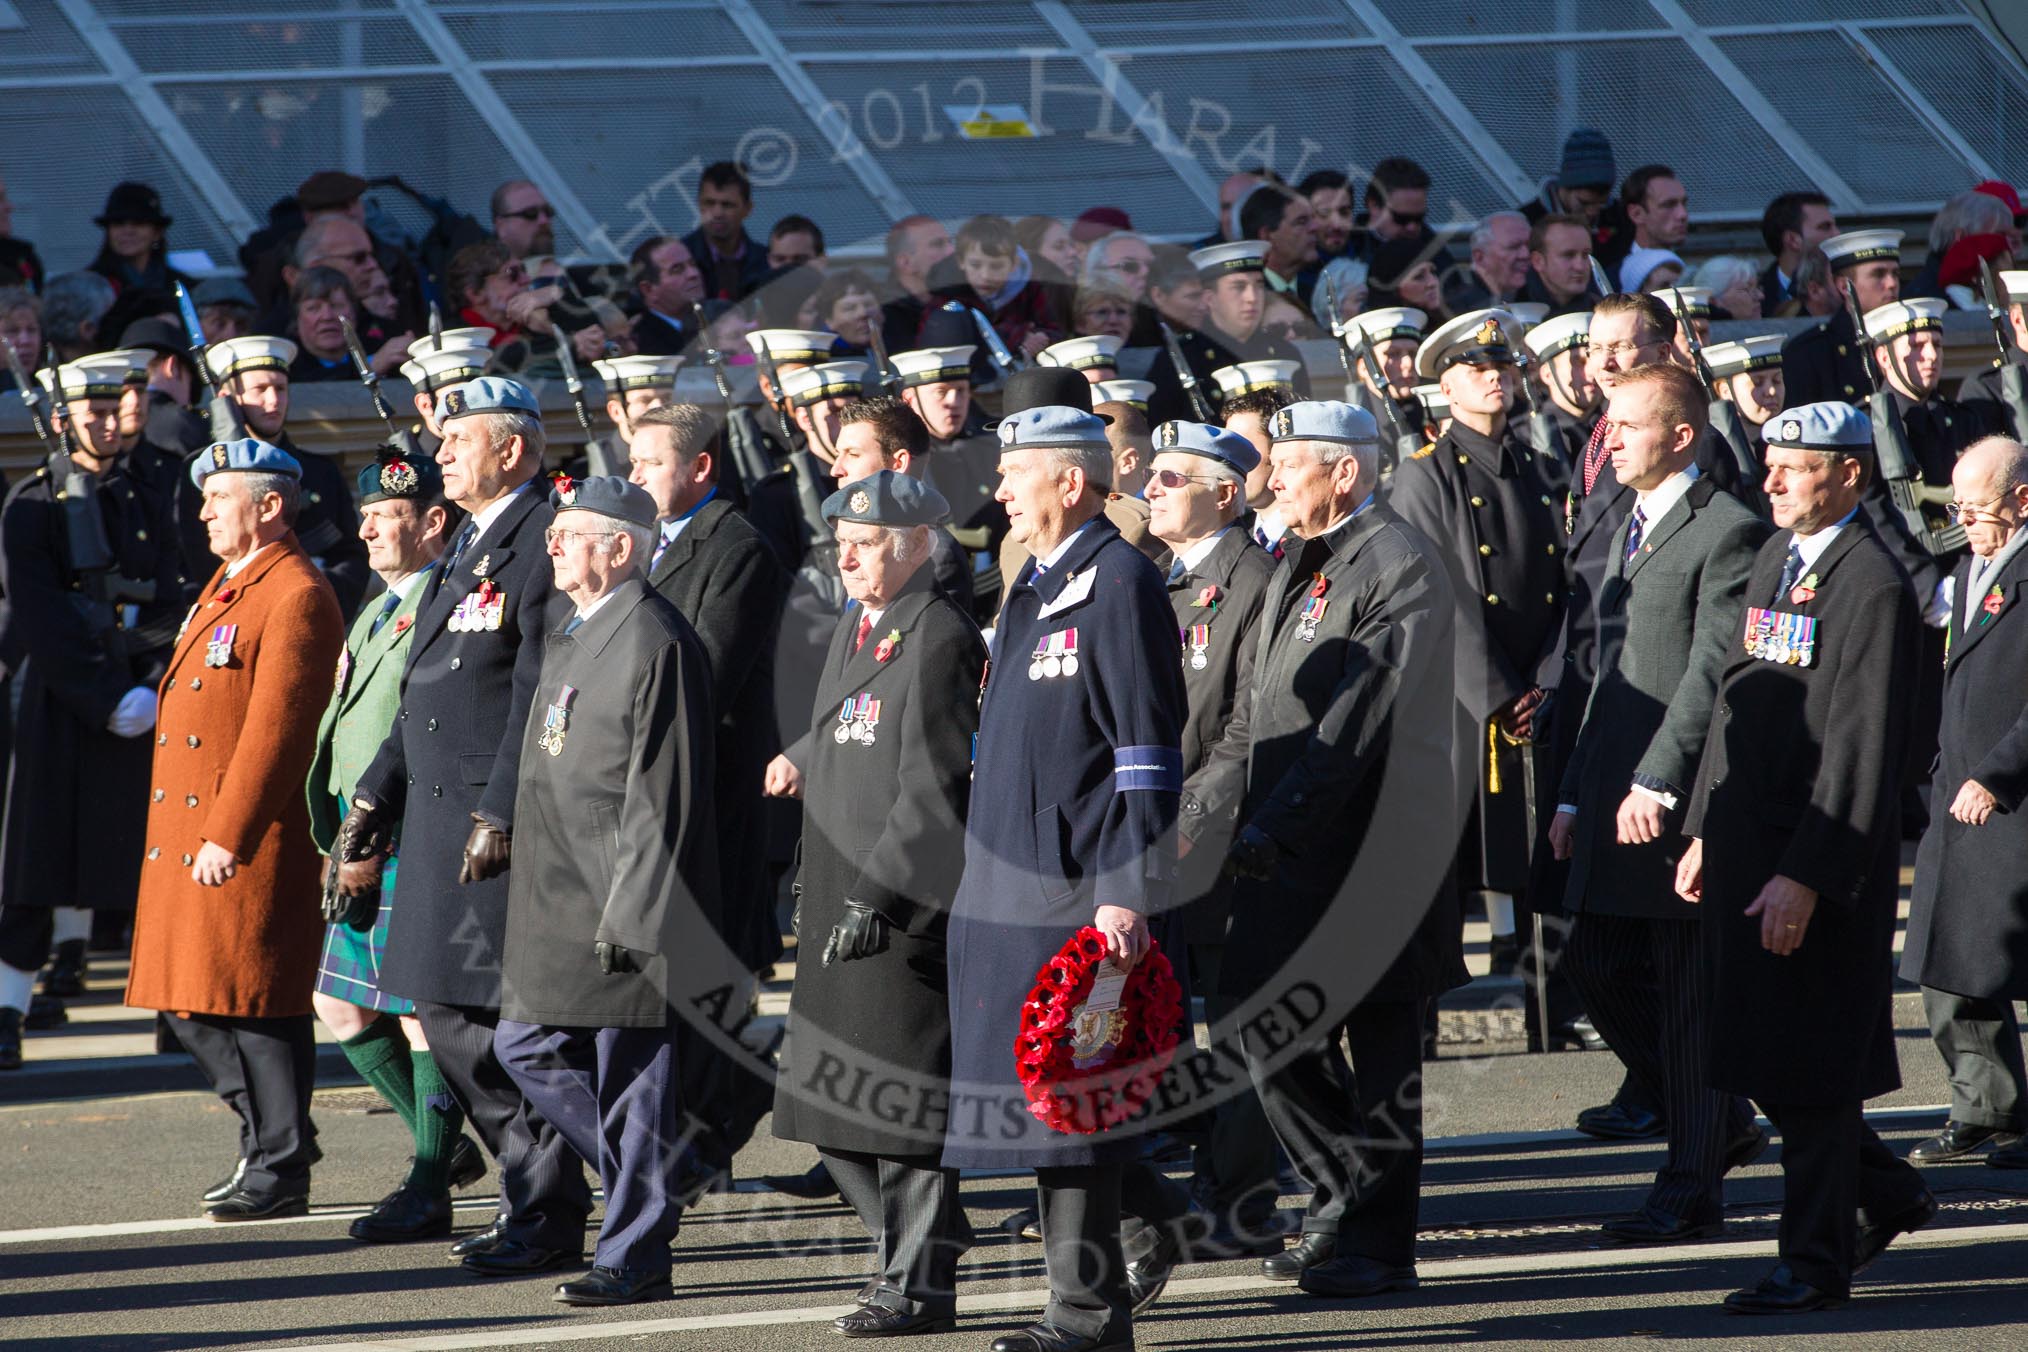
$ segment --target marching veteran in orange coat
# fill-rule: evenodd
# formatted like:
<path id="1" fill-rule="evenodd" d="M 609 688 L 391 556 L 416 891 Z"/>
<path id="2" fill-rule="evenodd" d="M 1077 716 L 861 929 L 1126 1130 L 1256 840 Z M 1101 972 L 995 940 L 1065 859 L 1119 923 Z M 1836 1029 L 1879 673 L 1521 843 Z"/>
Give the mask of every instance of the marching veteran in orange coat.
<path id="1" fill-rule="evenodd" d="M 301 498 L 299 461 L 268 442 L 244 439 L 210 445 L 190 465 L 211 549 L 223 562 L 186 620 L 161 687 L 145 855 L 136 913 L 128 1005 L 162 1011 L 217 1093 L 240 1116 L 239 1166 L 205 1195 L 207 1215 L 221 1222 L 305 1213 L 314 1147 L 309 1120 L 314 1054 L 311 995 L 323 929 L 319 905 L 319 866 L 302 789 L 345 630 L 332 590 L 291 530 Z"/>

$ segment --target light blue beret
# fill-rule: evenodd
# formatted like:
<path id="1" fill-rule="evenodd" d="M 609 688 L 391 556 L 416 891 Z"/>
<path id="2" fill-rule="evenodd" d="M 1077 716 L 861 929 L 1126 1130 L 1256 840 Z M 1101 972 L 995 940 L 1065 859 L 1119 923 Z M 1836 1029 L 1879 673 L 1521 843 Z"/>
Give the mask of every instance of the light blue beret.
<path id="1" fill-rule="evenodd" d="M 1082 448 L 1111 449 L 1105 430 L 1108 419 L 1088 411 L 1060 405 L 1042 405 L 1002 417 L 997 426 L 1000 445 L 1006 449 L 1055 448 Z"/>
<path id="2" fill-rule="evenodd" d="M 1783 410 L 1764 426 L 1764 440 L 1771 446 L 1852 454 L 1871 450 L 1873 438 L 1870 420 L 1866 413 L 1850 404 L 1826 401 Z"/>
<path id="3" fill-rule="evenodd" d="M 1377 446 L 1379 439 L 1378 425 L 1374 417 L 1364 409 L 1342 401 L 1315 400 L 1293 403 L 1277 411 L 1269 421 L 1270 444 L 1288 441 L 1321 441 L 1353 445 Z"/>
<path id="4" fill-rule="evenodd" d="M 443 392 L 439 400 L 438 411 L 439 420 L 444 421 L 468 415 L 487 413 L 518 412 L 541 418 L 541 406 L 526 386 L 516 380 L 498 376 L 481 376 Z"/>
<path id="5" fill-rule="evenodd" d="M 1201 456 L 1223 463 L 1244 476 L 1258 466 L 1260 458 L 1258 451 L 1246 437 L 1226 429 L 1198 422 L 1175 420 L 1158 424 L 1153 435 L 1153 448 L 1158 453 L 1173 451 Z"/>
<path id="6" fill-rule="evenodd" d="M 218 472 L 252 472 L 278 474 L 301 479 L 301 465 L 295 457 L 273 444 L 253 438 L 244 438 L 233 441 L 212 443 L 192 458 L 190 476 L 194 485 L 201 489 L 207 477 Z"/>

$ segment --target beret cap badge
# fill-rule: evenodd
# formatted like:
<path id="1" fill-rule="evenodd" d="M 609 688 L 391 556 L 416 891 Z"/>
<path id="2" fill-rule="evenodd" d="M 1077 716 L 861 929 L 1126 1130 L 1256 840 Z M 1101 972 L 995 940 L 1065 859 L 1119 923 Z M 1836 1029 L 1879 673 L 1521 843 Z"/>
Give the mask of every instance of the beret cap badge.
<path id="1" fill-rule="evenodd" d="M 419 476 L 415 468 L 405 461 L 397 459 L 388 462 L 381 468 L 379 478 L 382 489 L 389 494 L 403 495 L 413 492 L 419 484 Z"/>
<path id="2" fill-rule="evenodd" d="M 1802 435 L 1802 426 L 1800 421 L 1792 418 L 1784 421 L 1780 430 L 1781 437 L 1785 440 L 1799 440 Z"/>
<path id="3" fill-rule="evenodd" d="M 1294 425 L 1293 417 L 1286 406 L 1276 411 L 1273 417 L 1273 424 L 1271 430 L 1271 437 L 1288 437 L 1293 435 Z"/>
<path id="4" fill-rule="evenodd" d="M 454 389 L 447 392 L 444 396 L 446 413 L 452 416 L 461 415 L 464 411 L 465 398 L 461 390 Z"/>
<path id="5" fill-rule="evenodd" d="M 1481 345 L 1496 345 L 1504 342 L 1504 332 L 1497 318 L 1488 317 L 1474 336 L 1474 341 Z"/>
<path id="6" fill-rule="evenodd" d="M 1162 423 L 1156 430 L 1156 445 L 1166 448 L 1176 445 L 1178 438 L 1178 431 L 1173 421 Z"/>
<path id="7" fill-rule="evenodd" d="M 853 493 L 849 501 L 850 509 L 856 513 L 865 513 L 871 509 L 871 499 L 868 493 L 862 489 Z"/>
<path id="8" fill-rule="evenodd" d="M 215 443 L 210 449 L 212 461 L 214 468 L 223 469 L 228 461 L 228 447 L 223 443 Z"/>

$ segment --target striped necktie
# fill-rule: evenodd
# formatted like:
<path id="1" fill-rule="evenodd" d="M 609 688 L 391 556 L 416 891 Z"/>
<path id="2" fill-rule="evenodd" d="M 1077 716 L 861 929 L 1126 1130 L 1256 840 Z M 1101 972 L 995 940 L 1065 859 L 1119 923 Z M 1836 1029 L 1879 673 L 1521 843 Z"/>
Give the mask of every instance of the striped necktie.
<path id="1" fill-rule="evenodd" d="M 369 637 L 375 636 L 401 605 L 402 597 L 391 590 L 387 593 L 382 607 L 370 626 Z"/>
<path id="2" fill-rule="evenodd" d="M 1639 551 L 1643 539 L 1646 520 L 1644 512 L 1640 506 L 1636 505 L 1630 517 L 1626 543 L 1623 558 L 1623 566 L 1631 563 Z"/>

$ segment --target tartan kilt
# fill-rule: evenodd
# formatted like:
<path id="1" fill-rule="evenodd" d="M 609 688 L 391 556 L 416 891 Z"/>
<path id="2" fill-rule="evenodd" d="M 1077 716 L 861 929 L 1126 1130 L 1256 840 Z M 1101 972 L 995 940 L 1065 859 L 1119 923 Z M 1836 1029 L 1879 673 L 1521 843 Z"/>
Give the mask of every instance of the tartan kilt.
<path id="1" fill-rule="evenodd" d="M 384 865 L 379 911 L 370 931 L 362 933 L 342 924 L 328 925 L 316 983 L 316 991 L 356 1006 L 396 1015 L 413 1014 L 414 1002 L 379 990 L 379 980 L 390 924 L 398 861 L 392 854 Z"/>

